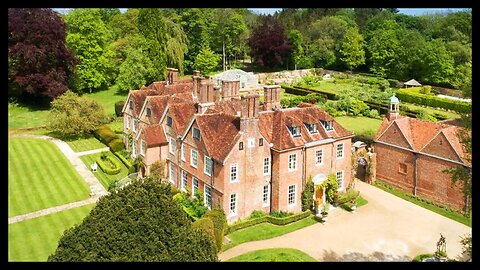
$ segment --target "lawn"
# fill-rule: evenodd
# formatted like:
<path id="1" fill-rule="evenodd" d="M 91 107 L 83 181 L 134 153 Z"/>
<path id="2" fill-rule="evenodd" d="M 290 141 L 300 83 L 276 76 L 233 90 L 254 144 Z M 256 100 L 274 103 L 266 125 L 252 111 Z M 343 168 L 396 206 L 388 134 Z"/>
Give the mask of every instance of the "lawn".
<path id="1" fill-rule="evenodd" d="M 89 198 L 89 187 L 68 160 L 54 143 L 45 140 L 26 138 L 8 138 L 8 216 L 10 217 L 36 211 L 43 209 Z"/>
<path id="2" fill-rule="evenodd" d="M 353 132 L 357 135 L 368 135 L 372 137 L 375 135 L 379 128 L 382 120 L 378 119 L 356 116 L 358 117 L 344 116 L 340 116 L 335 118 L 336 121 L 346 129 Z"/>
<path id="3" fill-rule="evenodd" d="M 449 209 L 440 207 L 427 202 L 422 200 L 418 197 L 413 197 L 413 196 L 390 185 L 384 183 L 377 180 L 378 181 L 374 181 L 373 185 L 383 190 L 403 199 L 413 203 L 431 211 L 466 225 L 472 228 L 472 221 L 470 217 L 466 217 L 459 213 Z"/>
<path id="4" fill-rule="evenodd" d="M 307 254 L 299 250 L 290 248 L 273 248 L 271 249 L 266 249 L 249 252 L 230 259 L 227 261 L 234 262 L 316 262 L 316 260 Z"/>
<path id="5" fill-rule="evenodd" d="M 24 221 L 8 225 L 8 261 L 47 261 L 48 257 L 56 250 L 59 240 L 65 230 L 77 224 L 81 223 L 84 217 L 86 217 L 95 204 L 92 204 L 83 206 Z"/>
<path id="6" fill-rule="evenodd" d="M 48 119 L 49 111 L 46 109 L 35 108 L 31 108 L 23 106 L 13 103 L 8 103 L 8 129 L 19 128 L 23 128 L 40 127 L 46 125 L 46 120 Z"/>
<path id="7" fill-rule="evenodd" d="M 432 107 L 422 106 L 410 103 L 405 103 L 407 102 L 400 101 L 400 111 L 402 111 L 402 107 L 406 107 L 411 110 L 419 110 L 417 109 L 423 110 L 429 114 L 432 115 L 435 113 L 441 114 L 446 116 L 450 119 L 451 118 L 459 118 L 462 116 L 461 115 L 453 111 L 449 111 L 440 109 L 437 109 Z"/>
<path id="8" fill-rule="evenodd" d="M 102 153 L 106 153 L 108 157 L 109 156 L 117 160 L 121 165 L 121 170 L 118 174 L 114 175 L 110 175 L 105 173 L 99 168 L 98 167 L 97 172 L 92 172 L 105 188 L 108 190 L 110 184 L 127 176 L 128 174 L 128 170 L 126 166 L 112 153 L 109 151 L 105 151 L 107 152 L 96 153 L 94 154 L 81 156 L 80 158 L 89 169 L 90 165 L 94 163 L 96 159 L 102 155 Z"/>
<path id="9" fill-rule="evenodd" d="M 104 90 L 92 93 L 89 93 L 82 95 L 91 98 L 95 100 L 103 106 L 105 111 L 108 115 L 114 115 L 115 113 L 114 104 L 118 101 L 122 100 L 126 100 L 128 93 L 122 94 L 120 94 L 111 87 L 110 89 L 106 90 Z"/>
<path id="10" fill-rule="evenodd" d="M 66 141 L 68 145 L 72 148 L 74 152 L 79 152 L 96 149 L 103 148 L 107 147 L 107 146 L 99 141 L 99 140 L 92 136 L 87 138 L 82 138 L 75 140 L 70 141 Z"/>
<path id="11" fill-rule="evenodd" d="M 242 243 L 253 241 L 262 240 L 268 239 L 283 235 L 294 231 L 317 223 L 317 222 L 313 217 L 309 217 L 296 222 L 291 223 L 287 225 L 281 226 L 272 224 L 267 222 L 252 226 L 247 228 L 241 229 L 227 235 L 227 236 L 232 242 L 223 246 L 222 252 L 226 250 Z"/>
<path id="12" fill-rule="evenodd" d="M 113 131 L 118 134 L 123 134 L 123 128 L 124 124 L 123 121 L 123 117 L 116 117 L 111 123 L 107 124 L 112 130 Z"/>

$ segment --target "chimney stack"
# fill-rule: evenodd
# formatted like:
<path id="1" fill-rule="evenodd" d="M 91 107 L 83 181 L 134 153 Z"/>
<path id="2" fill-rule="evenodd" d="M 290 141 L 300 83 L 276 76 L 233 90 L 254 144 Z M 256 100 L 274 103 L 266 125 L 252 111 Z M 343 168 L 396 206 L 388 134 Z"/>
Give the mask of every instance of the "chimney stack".
<path id="1" fill-rule="evenodd" d="M 265 86 L 264 87 L 264 110 L 268 111 L 272 110 L 279 109 L 281 108 L 280 99 L 280 93 L 281 93 L 279 85 L 267 85 Z"/>
<path id="2" fill-rule="evenodd" d="M 245 119 L 254 118 L 258 118 L 259 106 L 259 95 L 255 93 L 250 93 L 245 96 L 241 96 L 241 110 L 242 108 L 241 114 L 241 118 L 247 118 Z"/>
<path id="3" fill-rule="evenodd" d="M 231 81 L 223 80 L 222 83 L 223 100 L 230 100 L 233 98 L 238 99 L 240 98 L 239 94 L 240 86 L 240 82 L 239 80 L 235 81 Z"/>
<path id="4" fill-rule="evenodd" d="M 178 78 L 178 69 L 172 68 L 167 68 L 167 75 L 166 79 L 167 85 L 168 85 L 172 84 L 176 82 Z"/>
<path id="5" fill-rule="evenodd" d="M 200 113 L 204 113 L 209 106 L 214 105 L 215 98 L 215 94 L 213 84 L 207 79 L 203 77 L 201 77 L 199 81 L 199 90 L 198 101 L 200 109 Z"/>
<path id="6" fill-rule="evenodd" d="M 193 73 L 194 78 L 196 75 L 197 77 L 200 76 L 200 71 L 196 70 L 194 70 Z"/>

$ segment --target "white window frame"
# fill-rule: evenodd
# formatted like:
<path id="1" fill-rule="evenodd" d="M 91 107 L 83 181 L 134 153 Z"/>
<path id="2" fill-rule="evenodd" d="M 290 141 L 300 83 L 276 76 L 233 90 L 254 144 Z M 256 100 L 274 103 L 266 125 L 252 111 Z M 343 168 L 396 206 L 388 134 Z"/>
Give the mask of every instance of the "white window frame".
<path id="1" fill-rule="evenodd" d="M 192 176 L 192 197 L 196 197 L 195 196 L 196 191 L 199 189 L 199 179 L 194 176 Z M 194 184 L 196 183 L 197 185 Z"/>
<path id="2" fill-rule="evenodd" d="M 268 207 L 270 204 L 270 184 L 268 184 L 263 186 L 262 201 L 262 206 L 264 207 Z M 267 188 L 267 190 L 264 189 Z"/>
<path id="3" fill-rule="evenodd" d="M 290 154 L 288 158 L 288 170 L 289 172 L 296 171 L 297 169 L 297 153 L 293 153 L 295 154 Z M 294 162 L 292 162 L 292 158 L 294 157 Z"/>
<path id="4" fill-rule="evenodd" d="M 239 174 L 238 163 L 233 163 L 235 164 L 231 164 L 230 167 L 229 173 L 230 179 L 230 183 L 234 183 L 239 182 Z M 234 171 L 235 175 L 234 173 L 235 177 L 235 180 L 232 181 L 232 169 L 235 168 L 235 173 Z"/>
<path id="5" fill-rule="evenodd" d="M 142 138 L 141 140 L 141 145 L 140 154 L 145 157 L 145 151 L 146 145 L 144 140 Z"/>
<path id="6" fill-rule="evenodd" d="M 270 162 L 271 164 L 270 159 L 270 157 L 265 157 L 263 163 L 263 175 L 270 175 L 271 172 L 270 167 L 271 167 Z M 265 161 L 269 160 L 268 161 L 268 162 Z"/>
<path id="7" fill-rule="evenodd" d="M 176 142 L 174 138 L 170 138 L 169 143 L 169 153 L 175 155 L 175 144 Z"/>
<path id="8" fill-rule="evenodd" d="M 339 159 L 343 159 L 344 157 L 344 143 L 339 143 L 338 145 L 337 143 L 336 150 L 336 154 L 337 160 Z M 342 147 L 341 156 L 339 156 L 339 148 L 340 144 Z"/>
<path id="9" fill-rule="evenodd" d="M 287 195 L 287 202 L 288 206 L 295 206 L 296 204 L 296 185 L 294 184 L 295 185 L 290 185 L 288 186 Z M 293 188 L 293 203 L 290 203 L 291 194 L 290 189 L 292 186 Z"/>
<path id="10" fill-rule="evenodd" d="M 134 119 L 133 124 L 133 132 L 137 132 L 138 126 L 138 119 Z"/>
<path id="11" fill-rule="evenodd" d="M 190 165 L 195 168 L 197 168 L 198 162 L 198 152 L 197 150 L 192 148 L 191 150 Z M 194 156 L 194 152 L 195 154 L 195 159 Z M 194 162 L 195 160 L 195 164 Z"/>
<path id="12" fill-rule="evenodd" d="M 131 116 L 129 115 L 127 115 L 126 128 L 128 130 L 132 129 L 131 128 Z"/>
<path id="13" fill-rule="evenodd" d="M 181 160 L 185 162 L 186 161 L 185 154 L 184 143 L 181 143 Z"/>
<path id="14" fill-rule="evenodd" d="M 204 187 L 204 203 L 207 208 L 210 209 L 212 208 L 212 189 L 209 185 L 205 184 Z M 208 201 L 207 198 L 207 197 L 210 197 Z M 208 193 L 207 191 L 207 187 L 209 191 Z"/>
<path id="15" fill-rule="evenodd" d="M 170 162 L 169 178 L 169 181 L 173 184 L 174 184 L 175 170 L 174 163 Z"/>
<path id="16" fill-rule="evenodd" d="M 234 194 L 230 194 L 229 207 L 229 217 L 236 216 L 238 211 L 237 212 L 237 208 L 238 202 L 237 193 L 232 193 Z M 233 210 L 232 211 L 232 206 L 233 206 Z M 233 201 L 233 205 L 232 204 Z"/>
<path id="17" fill-rule="evenodd" d="M 207 156 L 204 156 L 204 173 L 209 176 L 211 176 L 212 169 L 213 167 L 213 162 L 211 158 Z M 207 170 L 207 164 L 210 164 L 210 170 Z"/>
<path id="18" fill-rule="evenodd" d="M 183 170 L 182 169 L 182 173 L 181 190 L 184 192 L 186 192 L 186 189 L 188 185 L 188 176 L 187 171 Z"/>
<path id="19" fill-rule="evenodd" d="M 323 165 L 323 149 L 319 149 L 315 151 L 315 165 L 318 166 Z M 319 160 L 320 157 L 320 162 L 318 162 Z M 320 156 L 319 154 L 320 152 Z"/>
<path id="20" fill-rule="evenodd" d="M 342 169 L 341 171 L 337 171 L 336 174 L 338 184 L 339 183 L 338 187 L 339 186 L 337 190 L 339 191 L 343 191 L 344 187 L 344 172 Z M 340 183 L 338 176 L 339 173 L 341 173 L 341 186 Z"/>
<path id="21" fill-rule="evenodd" d="M 292 126 L 290 129 L 292 137 L 299 137 L 301 136 L 301 132 L 300 127 L 296 127 Z M 294 132 L 297 131 L 299 132 Z"/>
<path id="22" fill-rule="evenodd" d="M 193 126 L 192 133 L 192 138 L 196 140 L 201 140 L 201 134 L 199 129 L 194 127 Z M 196 138 L 194 134 L 195 134 L 195 130 L 198 130 L 198 138 Z"/>
<path id="23" fill-rule="evenodd" d="M 135 138 L 133 145 L 132 152 L 132 156 L 135 158 L 137 155 L 137 144 L 138 144 L 136 139 Z"/>

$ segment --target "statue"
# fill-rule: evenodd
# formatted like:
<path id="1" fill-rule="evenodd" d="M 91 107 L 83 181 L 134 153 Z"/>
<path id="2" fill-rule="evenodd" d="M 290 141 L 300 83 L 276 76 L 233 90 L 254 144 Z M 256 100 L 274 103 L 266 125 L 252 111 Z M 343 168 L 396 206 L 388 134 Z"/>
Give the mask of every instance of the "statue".
<path id="1" fill-rule="evenodd" d="M 435 257 L 436 257 L 439 259 L 447 257 L 446 248 L 446 241 L 444 236 L 440 233 L 440 238 L 438 242 L 437 243 L 437 249 L 435 253 Z"/>

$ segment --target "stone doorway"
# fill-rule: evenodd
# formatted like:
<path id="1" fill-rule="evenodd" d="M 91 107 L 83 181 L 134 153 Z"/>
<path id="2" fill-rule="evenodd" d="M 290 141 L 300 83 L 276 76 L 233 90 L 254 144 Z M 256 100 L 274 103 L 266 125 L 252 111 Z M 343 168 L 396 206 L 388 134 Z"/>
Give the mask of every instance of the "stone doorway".
<path id="1" fill-rule="evenodd" d="M 364 182 L 366 181 L 366 170 L 367 162 L 365 158 L 364 157 L 360 157 L 357 161 L 357 166 L 355 174 L 355 176 L 358 180 L 359 179 Z"/>

